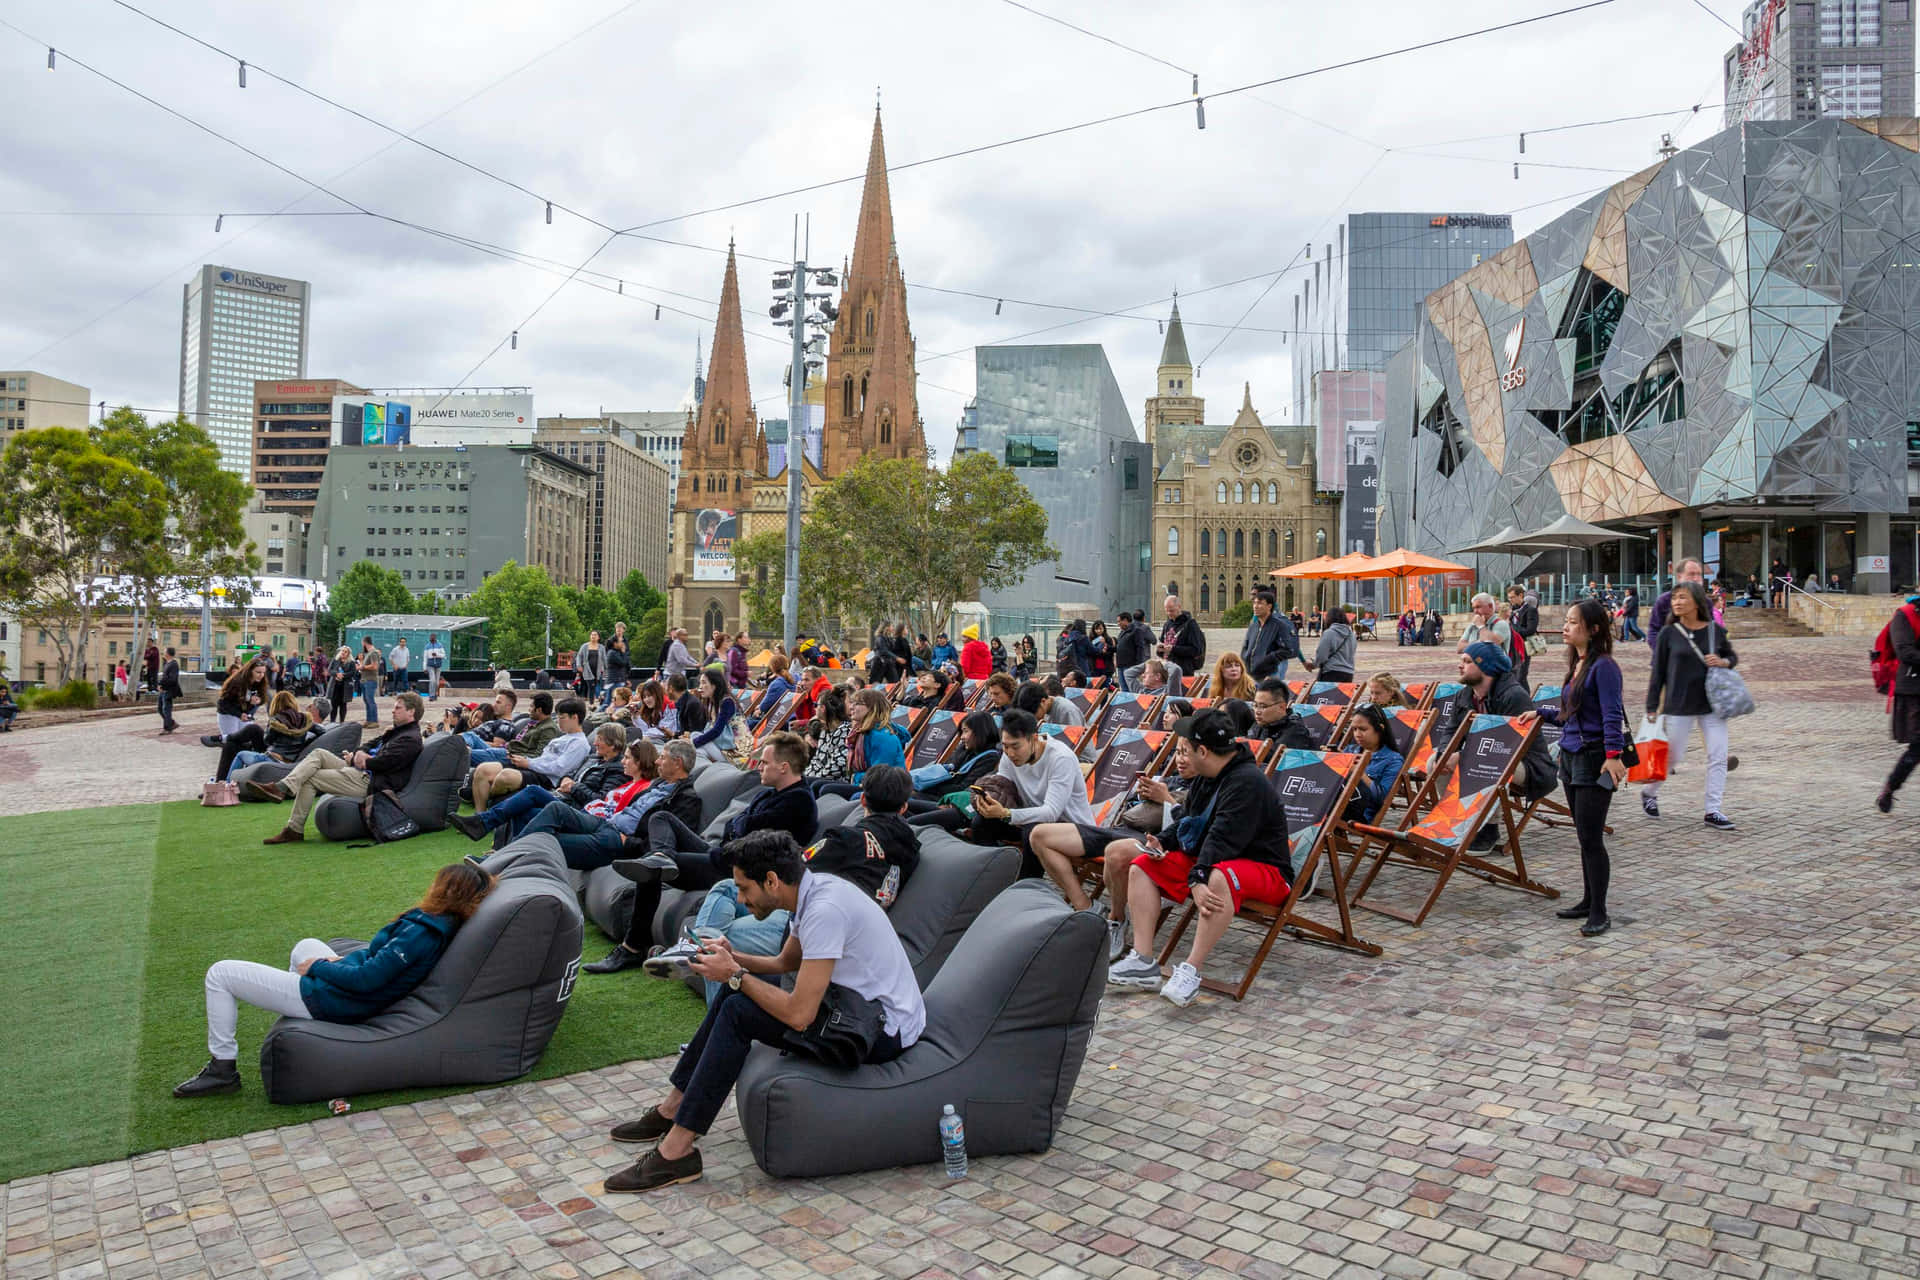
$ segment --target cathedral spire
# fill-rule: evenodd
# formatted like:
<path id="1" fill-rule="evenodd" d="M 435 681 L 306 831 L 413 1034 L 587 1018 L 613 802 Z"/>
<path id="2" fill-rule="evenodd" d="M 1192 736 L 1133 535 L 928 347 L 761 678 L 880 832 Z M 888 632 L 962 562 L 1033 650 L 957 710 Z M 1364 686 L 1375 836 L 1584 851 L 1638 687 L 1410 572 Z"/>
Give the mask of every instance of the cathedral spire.
<path id="1" fill-rule="evenodd" d="M 1167 324 L 1164 344 L 1159 363 L 1162 368 L 1174 367 L 1191 369 L 1192 364 L 1185 340 L 1178 304 L 1176 291 L 1173 301 L 1170 318 Z"/>
<path id="2" fill-rule="evenodd" d="M 699 505 L 732 506 L 721 494 L 733 495 L 737 474 L 754 467 L 757 427 L 749 385 L 735 251 L 730 243 L 704 391 L 683 445 L 678 505 L 688 508 Z"/>
<path id="3" fill-rule="evenodd" d="M 881 117 L 877 103 L 854 245 L 854 250 L 847 281 L 849 294 L 855 294 L 855 281 L 878 288 L 884 280 L 888 261 L 893 249 L 894 235 Z"/>

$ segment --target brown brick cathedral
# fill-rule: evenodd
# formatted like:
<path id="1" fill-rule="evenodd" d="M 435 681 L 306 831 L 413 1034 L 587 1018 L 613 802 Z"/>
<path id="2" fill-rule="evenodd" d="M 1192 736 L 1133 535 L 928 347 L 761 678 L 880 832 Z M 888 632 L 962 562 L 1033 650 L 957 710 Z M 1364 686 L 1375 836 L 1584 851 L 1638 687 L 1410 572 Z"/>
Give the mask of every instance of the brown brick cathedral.
<path id="1" fill-rule="evenodd" d="M 737 631 L 743 624 L 742 579 L 732 562 L 731 543 L 768 530 L 784 530 L 786 507 L 785 471 L 770 475 L 768 447 L 750 393 L 735 257 L 730 246 L 703 401 L 689 416 L 674 511 L 675 545 L 670 584 L 670 618 L 697 642 L 717 630 Z M 820 466 L 805 456 L 803 428 L 789 424 L 787 457 L 800 460 L 803 505 L 810 505 L 813 493 L 868 454 L 925 461 L 928 453 L 917 406 L 914 340 L 908 318 L 905 285 L 895 244 L 881 121 L 877 110 L 854 246 L 843 277 L 839 315 L 829 341 Z"/>

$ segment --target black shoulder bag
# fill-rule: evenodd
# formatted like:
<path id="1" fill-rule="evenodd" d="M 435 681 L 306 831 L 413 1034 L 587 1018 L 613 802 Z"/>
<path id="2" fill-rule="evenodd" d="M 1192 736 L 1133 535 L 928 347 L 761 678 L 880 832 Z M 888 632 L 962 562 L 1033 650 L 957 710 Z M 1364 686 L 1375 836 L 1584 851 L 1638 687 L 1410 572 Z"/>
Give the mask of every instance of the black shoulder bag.
<path id="1" fill-rule="evenodd" d="M 370 792 L 361 802 L 360 812 L 372 844 L 381 844 L 409 838 L 421 832 L 419 824 L 406 813 L 391 789 Z"/>
<path id="2" fill-rule="evenodd" d="M 882 1005 L 841 984 L 830 983 L 813 1021 L 804 1031 L 788 1030 L 784 1040 L 790 1049 L 807 1054 L 830 1066 L 849 1070 L 866 1061 L 884 1033 Z"/>

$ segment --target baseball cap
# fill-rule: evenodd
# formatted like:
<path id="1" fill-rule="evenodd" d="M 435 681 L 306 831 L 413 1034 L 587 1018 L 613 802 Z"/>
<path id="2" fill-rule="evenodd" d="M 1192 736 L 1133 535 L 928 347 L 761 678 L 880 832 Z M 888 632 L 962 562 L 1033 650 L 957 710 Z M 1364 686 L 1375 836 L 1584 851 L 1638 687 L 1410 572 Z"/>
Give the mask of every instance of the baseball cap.
<path id="1" fill-rule="evenodd" d="M 1209 709 L 1177 721 L 1173 724 L 1175 733 L 1217 754 L 1224 754 L 1232 750 L 1236 737 L 1233 722 L 1224 712 L 1216 709 Z"/>

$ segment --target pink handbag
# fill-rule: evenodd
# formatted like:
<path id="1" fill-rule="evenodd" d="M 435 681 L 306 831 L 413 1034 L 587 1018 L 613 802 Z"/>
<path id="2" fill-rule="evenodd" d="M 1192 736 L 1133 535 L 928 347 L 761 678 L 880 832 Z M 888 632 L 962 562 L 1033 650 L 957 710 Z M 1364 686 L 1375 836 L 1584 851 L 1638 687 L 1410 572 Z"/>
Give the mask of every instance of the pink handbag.
<path id="1" fill-rule="evenodd" d="M 203 784 L 200 800 L 201 807 L 221 807 L 236 806 L 240 804 L 237 783 L 230 781 L 211 781 Z"/>

